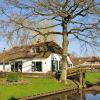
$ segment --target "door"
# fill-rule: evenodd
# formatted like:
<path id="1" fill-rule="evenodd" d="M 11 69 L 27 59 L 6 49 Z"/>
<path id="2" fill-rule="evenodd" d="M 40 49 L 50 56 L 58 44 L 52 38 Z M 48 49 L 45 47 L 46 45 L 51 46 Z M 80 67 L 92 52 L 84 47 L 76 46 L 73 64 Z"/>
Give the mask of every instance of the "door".
<path id="1" fill-rule="evenodd" d="M 58 70 L 58 61 L 56 60 L 52 60 L 51 63 L 53 73 L 54 72 Z"/>

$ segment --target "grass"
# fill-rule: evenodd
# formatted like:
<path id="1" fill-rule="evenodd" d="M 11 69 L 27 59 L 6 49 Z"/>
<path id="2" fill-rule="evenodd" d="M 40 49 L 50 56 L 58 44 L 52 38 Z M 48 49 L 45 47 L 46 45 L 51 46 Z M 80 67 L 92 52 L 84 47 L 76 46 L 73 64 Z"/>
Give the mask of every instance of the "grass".
<path id="1" fill-rule="evenodd" d="M 100 73 L 93 73 L 95 72 L 91 73 L 93 72 L 90 72 L 86 73 L 86 81 L 92 84 L 94 84 L 98 82 L 100 82 Z"/>
<path id="2" fill-rule="evenodd" d="M 17 97 L 22 97 L 29 96 L 35 94 L 46 92 L 54 91 L 55 90 L 59 90 L 65 88 L 65 85 L 64 85 L 60 83 L 55 80 L 47 78 L 29 78 L 27 79 L 31 80 L 31 84 L 26 84 L 20 85 L 22 84 L 17 85 L 19 84 L 15 85 L 14 84 L 8 85 L 0 85 L 0 100 L 6 100 L 10 97 L 13 96 L 19 98 Z"/>
<path id="3" fill-rule="evenodd" d="M 11 85 L 3 84 L 4 85 L 0 84 L 0 100 L 6 100 L 11 97 L 13 96 L 17 98 L 29 96 L 36 94 L 48 92 L 50 92 L 63 89 L 66 88 L 69 90 L 70 89 L 76 88 L 75 82 L 74 84 L 71 80 L 68 80 L 68 83 L 65 87 L 65 85 L 60 83 L 57 81 L 53 79 L 47 78 L 24 78 L 26 77 L 22 78 L 22 79 L 26 79 L 32 82 L 28 84 L 9 84 Z M 100 79 L 100 73 L 88 73 L 90 72 L 86 73 L 86 81 L 87 81 L 92 84 L 93 84 L 97 83 Z M 0 80 L 4 80 L 6 78 L 0 78 Z"/>

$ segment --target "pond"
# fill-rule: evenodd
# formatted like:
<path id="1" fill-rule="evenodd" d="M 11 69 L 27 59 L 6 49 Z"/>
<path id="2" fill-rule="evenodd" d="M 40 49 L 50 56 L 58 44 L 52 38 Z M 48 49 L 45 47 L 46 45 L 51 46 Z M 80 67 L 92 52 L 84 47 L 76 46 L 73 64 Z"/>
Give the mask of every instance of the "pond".
<path id="1" fill-rule="evenodd" d="M 51 96 L 45 97 L 38 99 L 35 100 L 100 100 L 100 93 L 98 93 L 94 91 L 89 92 L 88 90 L 88 92 L 86 91 L 83 92 L 83 90 L 77 91 L 79 90 L 77 90 L 73 91 L 64 93 Z"/>

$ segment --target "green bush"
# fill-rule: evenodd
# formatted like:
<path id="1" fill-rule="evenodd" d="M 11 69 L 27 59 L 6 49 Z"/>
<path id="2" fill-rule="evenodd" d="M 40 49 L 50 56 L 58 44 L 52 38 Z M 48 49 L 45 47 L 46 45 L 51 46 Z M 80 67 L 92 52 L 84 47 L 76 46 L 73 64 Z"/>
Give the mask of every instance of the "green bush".
<path id="1" fill-rule="evenodd" d="M 62 71 L 57 71 L 55 74 L 55 78 L 59 81 L 60 80 L 61 72 Z"/>
<path id="2" fill-rule="evenodd" d="M 13 96 L 12 96 L 7 100 L 19 100 Z"/>
<path id="3" fill-rule="evenodd" d="M 12 82 L 17 82 L 19 78 L 17 73 L 16 72 L 12 72 L 10 73 L 9 73 L 7 77 L 7 81 Z"/>

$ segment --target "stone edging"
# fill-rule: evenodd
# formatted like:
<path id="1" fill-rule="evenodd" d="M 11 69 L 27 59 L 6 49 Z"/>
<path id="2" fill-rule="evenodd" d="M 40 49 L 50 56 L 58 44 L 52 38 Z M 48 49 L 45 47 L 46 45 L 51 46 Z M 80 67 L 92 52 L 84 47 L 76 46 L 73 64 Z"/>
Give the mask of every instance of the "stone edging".
<path id="1" fill-rule="evenodd" d="M 53 95 L 62 93 L 67 92 L 74 91 L 78 89 L 78 88 L 74 89 L 71 89 L 67 90 L 69 89 L 64 89 L 56 91 L 49 92 L 45 93 L 42 93 L 34 95 L 21 98 L 18 98 L 18 100 L 31 100 L 44 97 Z"/>

